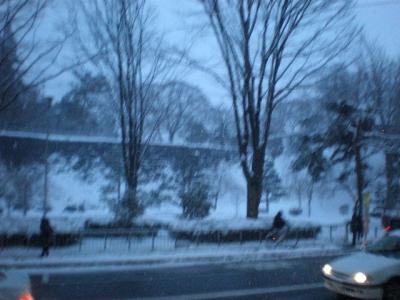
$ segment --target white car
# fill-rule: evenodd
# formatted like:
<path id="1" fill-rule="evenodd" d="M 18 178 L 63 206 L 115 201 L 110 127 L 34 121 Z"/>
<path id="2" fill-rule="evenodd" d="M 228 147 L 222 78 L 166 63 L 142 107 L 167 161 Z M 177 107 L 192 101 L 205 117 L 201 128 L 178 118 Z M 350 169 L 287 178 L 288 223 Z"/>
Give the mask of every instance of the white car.
<path id="1" fill-rule="evenodd" d="M 390 233 L 375 243 L 365 249 L 365 251 L 334 260 L 328 264 L 324 265 L 322 269 L 326 287 L 340 295 L 363 299 L 386 299 L 391 300 L 400 299 L 400 229 Z"/>
<path id="2" fill-rule="evenodd" d="M 0 271 L 0 300 L 32 300 L 34 299 L 31 294 L 29 276 L 25 273 L 18 271 Z"/>

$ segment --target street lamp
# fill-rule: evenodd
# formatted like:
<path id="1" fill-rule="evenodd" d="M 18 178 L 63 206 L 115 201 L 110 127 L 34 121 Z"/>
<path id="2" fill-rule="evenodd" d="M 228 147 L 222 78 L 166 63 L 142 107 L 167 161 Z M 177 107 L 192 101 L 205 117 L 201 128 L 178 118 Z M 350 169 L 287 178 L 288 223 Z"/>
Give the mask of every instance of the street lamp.
<path id="1" fill-rule="evenodd" d="M 52 97 L 46 97 L 45 99 L 47 102 L 46 131 L 45 149 L 44 158 L 45 169 L 44 184 L 44 189 L 43 208 L 43 212 L 44 216 L 47 214 L 48 210 L 48 174 L 49 170 L 48 159 L 49 136 L 50 126 L 50 110 L 52 103 Z"/>

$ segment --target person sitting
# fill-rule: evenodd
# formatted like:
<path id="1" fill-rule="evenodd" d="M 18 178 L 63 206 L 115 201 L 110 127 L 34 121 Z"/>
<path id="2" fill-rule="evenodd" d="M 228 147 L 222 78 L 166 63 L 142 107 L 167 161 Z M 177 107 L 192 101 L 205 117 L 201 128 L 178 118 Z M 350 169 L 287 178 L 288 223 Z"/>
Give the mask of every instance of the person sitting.
<path id="1" fill-rule="evenodd" d="M 286 236 L 288 231 L 288 227 L 287 224 L 282 215 L 283 215 L 282 211 L 279 211 L 275 216 L 273 222 L 271 231 L 267 234 L 267 239 L 272 238 L 273 239 L 278 243 L 282 241 Z"/>

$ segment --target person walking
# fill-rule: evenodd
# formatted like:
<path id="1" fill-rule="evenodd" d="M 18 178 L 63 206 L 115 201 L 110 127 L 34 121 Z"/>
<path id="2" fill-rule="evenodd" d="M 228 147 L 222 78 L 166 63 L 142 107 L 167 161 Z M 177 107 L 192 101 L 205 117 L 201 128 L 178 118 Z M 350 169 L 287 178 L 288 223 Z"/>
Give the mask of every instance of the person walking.
<path id="1" fill-rule="evenodd" d="M 353 247 L 357 244 L 356 243 L 360 241 L 363 235 L 363 224 L 361 215 L 360 215 L 355 212 L 353 212 L 352 218 L 350 224 L 350 229 L 352 233 L 352 245 Z"/>
<path id="2" fill-rule="evenodd" d="M 53 229 L 51 226 L 49 219 L 45 216 L 43 216 L 41 220 L 40 227 L 40 237 L 42 248 L 42 250 L 41 257 L 48 256 L 49 254 L 49 250 L 53 234 Z"/>
<path id="3" fill-rule="evenodd" d="M 358 233 L 357 217 L 355 212 L 354 211 L 350 222 L 350 229 L 352 233 L 352 246 L 354 247 L 356 244 Z"/>

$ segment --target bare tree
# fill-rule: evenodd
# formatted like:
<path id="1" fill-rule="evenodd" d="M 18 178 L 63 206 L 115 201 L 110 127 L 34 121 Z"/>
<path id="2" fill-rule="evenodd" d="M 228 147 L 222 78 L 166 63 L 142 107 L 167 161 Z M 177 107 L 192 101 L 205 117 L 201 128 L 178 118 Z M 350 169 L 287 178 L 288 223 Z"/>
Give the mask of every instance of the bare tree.
<path id="1" fill-rule="evenodd" d="M 168 83 L 162 87 L 163 90 L 160 94 L 160 98 L 161 109 L 165 116 L 162 120 L 161 126 L 167 130 L 169 142 L 173 142 L 176 135 L 179 131 L 183 129 L 189 120 L 194 117 L 201 107 L 208 103 L 207 99 L 201 91 L 201 90 L 184 82 L 174 81 Z"/>
<path id="2" fill-rule="evenodd" d="M 140 212 L 141 208 L 137 194 L 140 167 L 149 142 L 159 122 L 154 122 L 154 126 L 149 132 L 145 132 L 146 124 L 152 108 L 151 102 L 158 98 L 157 90 L 153 87 L 163 81 L 167 73 L 168 65 L 162 45 L 162 41 L 151 29 L 151 15 L 144 0 L 133 1 L 125 0 L 94 0 L 80 2 L 81 19 L 87 28 L 79 38 L 80 48 L 87 57 L 94 57 L 93 66 L 107 78 L 115 96 L 115 101 L 118 108 L 119 131 L 121 135 L 121 150 L 126 190 L 120 206 L 121 210 L 119 216 L 127 221 Z"/>
<path id="3" fill-rule="evenodd" d="M 341 51 L 345 50 L 357 31 L 349 28 L 349 12 L 354 2 L 341 0 L 275 0 L 268 1 L 258 0 L 240 0 L 236 1 L 200 0 L 218 44 L 225 67 L 228 88 L 233 105 L 236 128 L 236 134 L 242 169 L 247 182 L 247 218 L 258 218 L 258 209 L 262 192 L 262 179 L 266 149 L 268 144 L 273 111 L 279 103 L 286 99 L 296 90 L 304 86 L 307 80 L 336 57 Z"/>
<path id="4" fill-rule="evenodd" d="M 45 41 L 40 35 L 40 31 L 39 27 L 42 26 L 43 17 L 49 4 L 49 0 L 0 0 L 0 112 L 6 109 L 23 95 L 29 91 L 38 87 L 44 83 L 57 77 L 69 70 L 75 68 L 77 64 L 69 64 L 58 69 L 53 67 L 58 58 L 63 48 L 65 41 L 69 38 L 69 34 L 66 33 L 63 37 L 57 38 L 53 36 Z"/>

